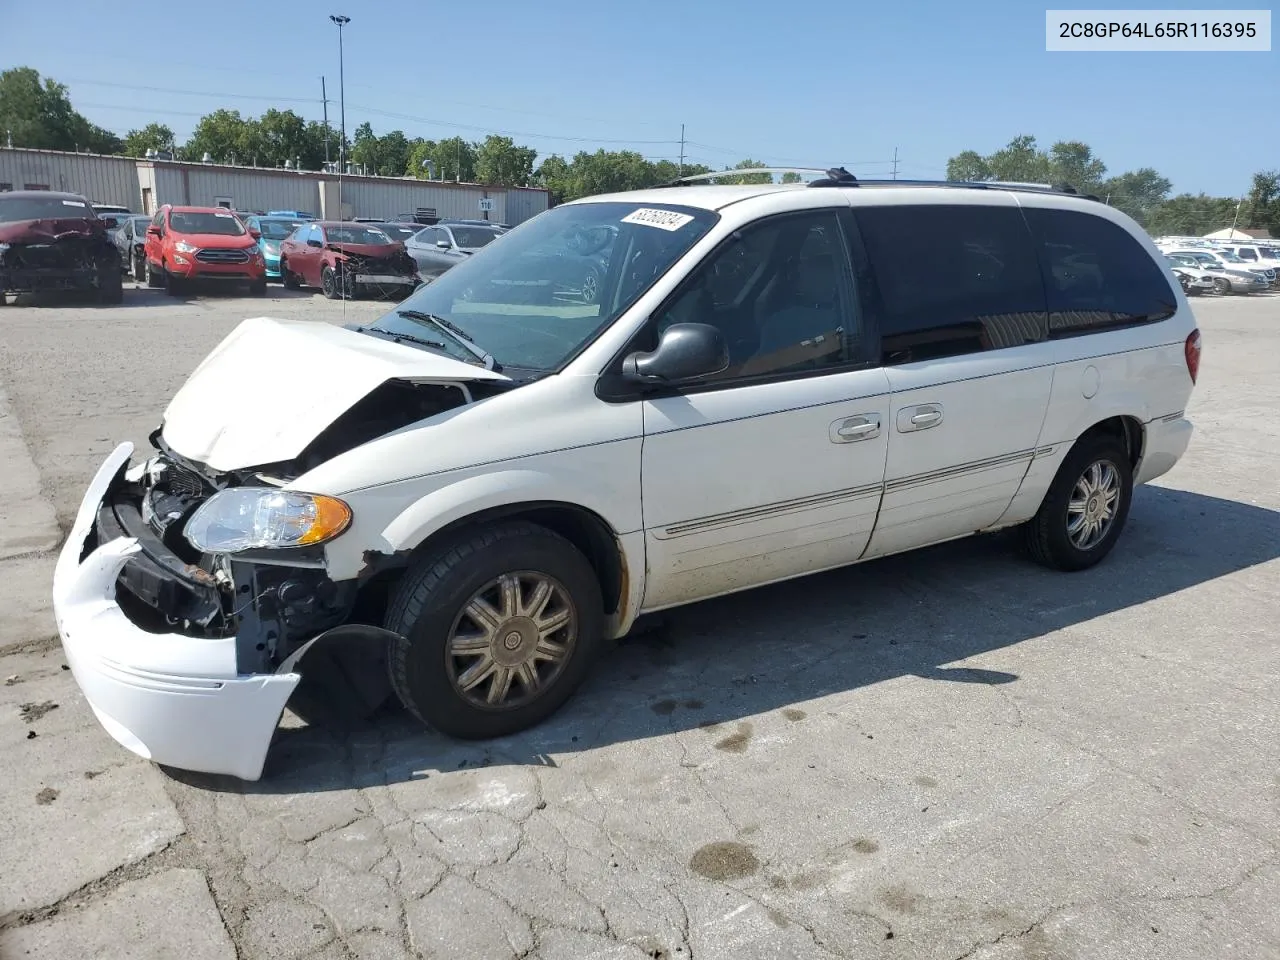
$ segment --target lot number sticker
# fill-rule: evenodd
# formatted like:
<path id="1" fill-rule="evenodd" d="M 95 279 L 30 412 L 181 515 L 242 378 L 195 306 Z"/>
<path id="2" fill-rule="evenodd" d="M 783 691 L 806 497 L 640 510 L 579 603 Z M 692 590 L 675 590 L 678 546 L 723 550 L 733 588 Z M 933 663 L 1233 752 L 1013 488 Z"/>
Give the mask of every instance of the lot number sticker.
<path id="1" fill-rule="evenodd" d="M 676 231 L 693 220 L 693 216 L 668 210 L 641 208 L 624 217 L 621 222 L 626 223 L 646 225 L 669 231 Z"/>

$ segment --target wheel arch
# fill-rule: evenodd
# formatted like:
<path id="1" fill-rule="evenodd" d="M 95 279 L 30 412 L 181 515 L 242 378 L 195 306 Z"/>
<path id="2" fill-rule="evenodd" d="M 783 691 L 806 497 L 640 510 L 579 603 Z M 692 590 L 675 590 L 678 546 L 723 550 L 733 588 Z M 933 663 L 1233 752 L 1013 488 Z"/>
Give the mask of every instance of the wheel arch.
<path id="1" fill-rule="evenodd" d="M 1146 439 L 1146 429 L 1141 419 L 1135 416 L 1124 414 L 1110 416 L 1095 423 L 1083 431 L 1074 443 L 1073 447 L 1094 436 L 1110 436 L 1121 442 L 1129 453 L 1129 464 L 1136 476 L 1144 451 Z"/>
<path id="2" fill-rule="evenodd" d="M 634 616 L 638 590 L 644 569 L 643 556 L 631 556 L 618 529 L 600 510 L 555 496 L 547 487 L 548 478 L 531 471 L 510 471 L 449 485 L 414 502 L 381 530 L 381 552 L 366 552 L 360 578 L 396 576 L 424 554 L 479 527 L 502 521 L 522 520 L 542 526 L 562 536 L 582 552 L 596 574 L 604 603 L 603 614 L 612 626 L 627 625 Z"/>

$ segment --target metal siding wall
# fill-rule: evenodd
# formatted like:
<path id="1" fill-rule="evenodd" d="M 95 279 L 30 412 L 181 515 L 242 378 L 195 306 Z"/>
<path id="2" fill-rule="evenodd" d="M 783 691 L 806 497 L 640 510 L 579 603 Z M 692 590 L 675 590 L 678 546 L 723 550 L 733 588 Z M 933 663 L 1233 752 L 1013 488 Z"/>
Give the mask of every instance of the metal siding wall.
<path id="1" fill-rule="evenodd" d="M 484 219 L 478 202 L 486 193 L 484 188 L 467 185 L 446 185 L 434 182 L 403 180 L 374 180 L 362 178 L 344 178 L 342 182 L 343 203 L 351 205 L 354 217 L 395 217 L 400 214 L 412 214 L 419 208 L 434 208 L 440 218 Z M 499 188 L 486 191 L 495 204 L 489 219 L 503 222 L 505 211 L 505 191 Z"/>
<path id="2" fill-rule="evenodd" d="M 505 221 L 513 226 L 523 222 L 545 211 L 549 205 L 549 194 L 543 190 L 534 190 L 518 188 L 509 188 L 507 192 L 507 214 L 511 218 Z"/>
<path id="3" fill-rule="evenodd" d="M 14 190 L 22 190 L 27 183 L 47 185 L 50 190 L 77 193 L 96 203 L 105 203 L 128 206 L 132 210 L 140 210 L 141 196 L 136 173 L 136 163 L 133 159 L 28 150 L 17 148 L 0 148 L 0 182 L 11 183 Z"/>
<path id="4" fill-rule="evenodd" d="M 237 209 L 269 211 L 275 209 L 286 209 L 319 214 L 319 193 L 316 179 L 298 174 L 286 173 L 277 174 L 247 169 L 208 168 L 190 167 L 188 171 L 191 205 L 214 206 L 218 197 L 230 198 Z"/>

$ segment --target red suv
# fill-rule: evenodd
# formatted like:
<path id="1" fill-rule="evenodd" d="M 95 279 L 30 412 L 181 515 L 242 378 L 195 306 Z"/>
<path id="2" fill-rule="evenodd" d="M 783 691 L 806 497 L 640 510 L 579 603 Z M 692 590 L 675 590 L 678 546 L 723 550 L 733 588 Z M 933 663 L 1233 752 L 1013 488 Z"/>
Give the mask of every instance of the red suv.
<path id="1" fill-rule="evenodd" d="M 265 264 L 258 246 L 258 232 L 250 230 L 232 211 L 217 207 L 173 206 L 165 204 L 155 215 L 147 231 L 145 246 L 148 286 L 164 287 L 170 295 L 180 295 L 192 281 L 203 280 L 248 284 L 251 293 L 262 296 L 266 291 Z"/>

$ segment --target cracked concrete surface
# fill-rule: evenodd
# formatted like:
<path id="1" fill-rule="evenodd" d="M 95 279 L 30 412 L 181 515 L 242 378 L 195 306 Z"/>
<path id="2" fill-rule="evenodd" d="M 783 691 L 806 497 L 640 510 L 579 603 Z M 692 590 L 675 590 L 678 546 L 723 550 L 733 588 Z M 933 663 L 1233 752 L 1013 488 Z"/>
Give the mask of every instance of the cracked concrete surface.
<path id="1" fill-rule="evenodd" d="M 492 743 L 460 744 L 423 731 L 399 711 L 337 734 L 285 719 L 259 784 L 160 770 L 117 747 L 101 730 L 63 667 L 47 605 L 48 552 L 0 559 L 0 678 L 0 737 L 12 771 L 0 788 L 10 827 L 0 854 L 0 957 L 368 958 L 698 958 L 897 958 L 1002 960 L 1280 958 L 1280 730 L 1275 625 L 1280 622 L 1280 429 L 1274 416 L 1239 418 L 1239 409 L 1279 411 L 1280 297 L 1198 302 L 1206 354 L 1191 413 L 1198 430 L 1187 459 L 1157 485 L 1139 491 L 1122 543 L 1102 568 L 1067 577 L 1026 565 L 999 537 L 959 543 L 676 611 L 661 628 L 621 643 L 564 711 L 540 728 Z M 122 309 L 6 307 L 0 380 L 42 482 L 38 493 L 65 526 L 97 461 L 121 438 L 143 443 L 172 389 L 246 310 L 337 321 L 342 307 L 307 295 L 263 301 L 205 298 L 176 304 L 153 291 L 129 289 Z M 380 306 L 349 304 L 350 318 L 373 319 Z"/>

